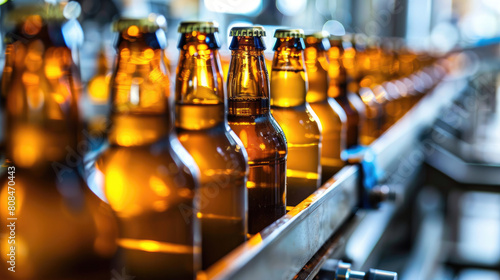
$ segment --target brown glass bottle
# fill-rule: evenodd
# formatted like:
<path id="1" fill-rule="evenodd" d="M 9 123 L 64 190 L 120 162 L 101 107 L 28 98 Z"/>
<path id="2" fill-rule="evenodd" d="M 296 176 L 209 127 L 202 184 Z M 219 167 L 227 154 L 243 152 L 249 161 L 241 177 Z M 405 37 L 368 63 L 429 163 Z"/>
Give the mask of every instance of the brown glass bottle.
<path id="1" fill-rule="evenodd" d="M 180 142 L 193 157 L 200 170 L 201 176 L 201 201 L 199 210 L 202 232 L 202 266 L 204 270 L 236 247 L 245 241 L 247 233 L 247 194 L 246 183 L 248 170 L 247 155 L 242 143 L 227 123 L 226 97 L 218 51 L 220 47 L 217 39 L 218 25 L 214 22 L 194 22 L 181 22 L 178 30 L 181 34 L 179 45 L 180 57 L 176 74 L 175 96 L 176 102 L 176 127 Z"/>
<path id="2" fill-rule="evenodd" d="M 354 61 L 357 65 L 356 70 L 353 74 L 352 88 L 361 99 L 364 107 L 364 114 L 365 120 L 361 126 L 360 135 L 360 144 L 365 145 L 369 145 L 380 135 L 381 127 L 383 123 L 383 108 L 377 99 L 377 97 L 370 87 L 374 78 L 371 76 L 372 70 L 375 66 L 378 69 L 379 61 L 370 60 L 366 45 L 367 37 L 363 34 L 357 34 L 351 38 L 351 43 L 350 47 L 353 49 L 354 57 Z"/>
<path id="3" fill-rule="evenodd" d="M 230 34 L 233 38 L 230 45 L 232 53 L 228 81 L 228 120 L 231 127 L 241 140 L 248 154 L 249 172 L 247 184 L 248 194 L 248 228 L 249 234 L 256 234 L 286 213 L 286 170 L 287 144 L 283 131 L 270 112 L 269 91 L 269 81 L 263 53 L 265 46 L 262 38 L 265 34 L 265 30 L 259 26 L 252 27 L 235 27 L 231 29 Z"/>
<path id="4" fill-rule="evenodd" d="M 85 149 L 86 142 L 77 136 L 79 130 L 77 98 L 79 93 L 78 71 L 71 54 L 70 41 L 64 41 L 62 27 L 65 22 L 60 6 L 31 6 L 25 10 L 14 10 L 12 19 L 16 21 L 14 30 L 10 34 L 10 42 L 7 48 L 9 78 L 3 85 L 6 103 L 6 159 L 1 168 L 0 187 L 0 216 L 3 222 L 0 231 L 0 246 L 1 250 L 0 279 L 109 279 L 109 263 L 116 249 L 115 242 L 117 227 L 110 208 L 90 190 L 78 172 Z M 15 264 L 9 263 L 12 255 L 14 251 Z M 13 264 L 15 272 L 9 271 Z"/>
<path id="5" fill-rule="evenodd" d="M 356 72 L 358 67 L 354 59 L 355 53 L 353 48 L 344 49 L 343 41 L 341 37 L 334 36 L 330 36 L 330 49 L 328 50 L 329 66 L 328 71 L 330 83 L 328 90 L 328 95 L 336 100 L 345 112 L 347 120 L 346 137 L 346 148 L 353 148 L 360 145 L 360 130 L 365 121 L 365 107 L 359 96 L 349 90 L 348 85 L 353 84 L 354 76 L 348 75 L 349 71 Z"/>
<path id="6" fill-rule="evenodd" d="M 199 175 L 194 161 L 179 142 L 174 131 L 173 116 L 170 106 L 169 81 L 163 63 L 163 49 L 166 43 L 165 34 L 153 14 L 146 19 L 121 19 L 114 23 L 113 29 L 119 32 L 119 38 L 116 45 L 118 57 L 111 81 L 111 101 L 112 107 L 110 119 L 111 125 L 108 135 L 109 147 L 102 153 L 97 162 L 97 167 L 104 175 L 104 192 L 119 221 L 120 231 L 118 242 L 120 249 L 118 270 L 125 269 L 129 275 L 142 279 L 194 279 L 201 264 L 200 251 L 200 232 L 197 214 Z"/>
<path id="7" fill-rule="evenodd" d="M 277 29 L 275 33 L 276 43 L 273 49 L 275 51 L 272 65 L 271 82 L 271 103 L 272 113 L 278 123 L 284 131 L 287 141 L 288 152 L 287 159 L 287 205 L 295 206 L 311 194 L 321 185 L 321 166 L 320 162 L 321 148 L 321 127 L 317 117 L 306 100 L 307 88 L 307 80 L 303 56 L 304 45 L 303 41 L 304 33 L 301 29 Z"/>
<path id="8" fill-rule="evenodd" d="M 326 32 L 318 32 L 306 35 L 304 55 L 309 87 L 307 93 L 306 100 L 310 105 L 316 114 L 320 122 L 322 129 L 323 142 L 321 153 L 322 179 L 322 183 L 327 181 L 346 164 L 341 158 L 341 152 L 346 149 L 347 125 L 347 118 L 344 111 L 334 98 L 328 96 L 328 89 L 329 85 L 327 53 L 323 40 L 326 40 L 330 35 Z"/>

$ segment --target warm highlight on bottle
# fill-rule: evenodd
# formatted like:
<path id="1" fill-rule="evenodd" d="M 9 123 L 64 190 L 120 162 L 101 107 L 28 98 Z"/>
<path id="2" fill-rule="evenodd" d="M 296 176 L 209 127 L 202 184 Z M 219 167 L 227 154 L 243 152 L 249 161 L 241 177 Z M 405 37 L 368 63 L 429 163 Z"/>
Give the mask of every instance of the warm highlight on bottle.
<path id="1" fill-rule="evenodd" d="M 306 99 L 316 114 L 320 122 L 322 129 L 323 142 L 321 153 L 322 183 L 327 181 L 345 165 L 344 161 L 341 158 L 341 152 L 346 149 L 347 125 L 347 118 L 344 111 L 334 98 L 328 96 L 329 79 L 328 74 L 328 68 L 329 68 L 324 40 L 330 35 L 326 32 L 317 32 L 306 35 L 305 43 L 306 47 L 304 54 L 306 68 L 309 86 Z"/>
<path id="2" fill-rule="evenodd" d="M 282 129 L 270 113 L 269 90 L 269 81 L 263 53 L 265 47 L 262 37 L 266 35 L 263 27 L 236 27 L 231 29 L 230 33 L 233 37 L 230 46 L 232 53 L 229 71 L 228 84 L 228 117 L 229 125 L 241 140 L 248 154 L 249 173 L 247 182 L 248 198 L 248 228 L 249 234 L 255 234 L 263 229 L 285 214 L 286 196 L 286 173 L 287 143 Z"/>
<path id="3" fill-rule="evenodd" d="M 79 275 L 85 276 L 91 271 L 105 271 L 106 276 L 97 279 L 106 279 L 110 260 L 116 249 L 115 242 L 117 226 L 109 206 L 92 193 L 78 172 L 84 152 L 81 148 L 83 141 L 77 136 L 81 128 L 78 122 L 78 109 L 77 98 L 81 90 L 77 67 L 72 57 L 71 42 L 50 34 L 62 34 L 65 21 L 62 15 L 62 6 L 32 6 L 28 9 L 14 11 L 16 25 L 10 35 L 6 56 L 9 63 L 5 70 L 2 90 L 5 95 L 6 139 L 6 158 L 1 168 L 0 187 L 0 216 L 3 221 L 9 221 L 9 226 L 3 225 L 0 230 L 1 265 L 0 279 L 69 279 Z M 12 257 L 14 257 L 14 272 L 10 271 Z"/>
<path id="4" fill-rule="evenodd" d="M 336 100 L 345 113 L 347 121 L 346 143 L 346 147 L 350 149 L 359 146 L 360 142 L 360 131 L 365 121 L 365 106 L 359 97 L 353 92 L 349 90 L 348 85 L 356 84 L 353 76 L 358 70 L 354 58 L 355 54 L 352 48 L 344 49 L 342 37 L 329 36 L 330 49 L 328 51 L 329 66 L 328 71 L 330 81 L 328 91 L 328 95 Z M 356 86 L 353 90 L 357 90 Z"/>
<path id="5" fill-rule="evenodd" d="M 117 63 L 111 79 L 111 126 L 108 136 L 109 146 L 98 159 L 97 167 L 104 175 L 104 193 L 119 220 L 120 232 L 118 243 L 120 250 L 118 268 L 124 267 L 130 276 L 147 279 L 194 279 L 196 271 L 200 269 L 200 235 L 197 214 L 199 177 L 195 163 L 179 142 L 173 130 L 172 114 L 169 104 L 169 82 L 162 59 L 166 38 L 156 17 L 151 16 L 146 19 L 120 19 L 114 25 L 114 29 L 120 33 L 117 43 Z"/>
<path id="6" fill-rule="evenodd" d="M 287 168 L 287 206 L 295 206 L 316 190 L 321 185 L 321 166 L 320 161 L 322 136 L 320 123 L 316 115 L 306 100 L 307 88 L 307 77 L 303 57 L 304 45 L 303 41 L 304 35 L 303 31 L 298 29 L 279 29 L 275 31 L 276 43 L 273 49 L 275 51 L 272 65 L 271 82 L 271 102 L 272 114 L 285 133 L 288 147 Z"/>
<path id="7" fill-rule="evenodd" d="M 181 35 L 179 44 L 180 56 L 176 76 L 175 95 L 176 119 L 176 127 L 179 139 L 182 144 L 193 157 L 200 170 L 201 178 L 199 217 L 201 221 L 202 237 L 202 264 L 203 270 L 207 268 L 246 240 L 247 230 L 247 193 L 246 184 L 248 168 L 246 152 L 240 140 L 227 124 L 226 97 L 223 81 L 221 65 L 219 58 L 218 25 L 213 22 L 182 22 L 178 30 Z"/>
<path id="8" fill-rule="evenodd" d="M 366 36 L 360 34 L 356 34 L 350 38 L 351 42 L 348 53 L 354 55 L 352 62 L 356 64 L 355 71 L 351 71 L 352 77 L 351 87 L 362 101 L 358 106 L 358 110 L 364 110 L 364 120 L 360 126 L 360 133 L 359 142 L 363 145 L 370 145 L 380 134 L 382 111 L 382 107 L 374 93 L 365 83 L 370 82 L 371 84 L 371 79 L 365 79 L 365 77 L 369 75 L 372 63 L 366 51 Z"/>

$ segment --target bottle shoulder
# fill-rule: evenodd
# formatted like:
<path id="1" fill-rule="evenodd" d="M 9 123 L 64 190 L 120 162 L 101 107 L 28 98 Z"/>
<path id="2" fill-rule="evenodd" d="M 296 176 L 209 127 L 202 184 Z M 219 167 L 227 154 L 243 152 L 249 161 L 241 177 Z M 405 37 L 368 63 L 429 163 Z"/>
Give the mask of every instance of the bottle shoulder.
<path id="1" fill-rule="evenodd" d="M 268 114 L 231 120 L 229 122 L 230 127 L 242 142 L 247 152 L 249 160 L 253 161 L 257 159 L 274 159 L 285 158 L 287 153 L 287 141 L 284 132 L 272 115 L 268 113 Z"/>
<path id="2" fill-rule="evenodd" d="M 306 103 L 302 106 L 288 107 L 273 107 L 271 111 L 273 116 L 286 133 L 288 130 L 294 134 L 312 133 L 319 134 L 320 132 L 320 123 L 314 111 L 308 103 Z"/>
<path id="3" fill-rule="evenodd" d="M 230 165 L 232 169 L 243 171 L 246 169 L 247 155 L 245 148 L 241 141 L 228 125 L 224 124 L 205 130 L 177 130 L 179 141 L 184 147 L 193 157 L 201 169 L 203 169 L 200 163 L 206 163 L 210 162 L 210 168 L 229 168 L 226 166 Z"/>
<path id="4" fill-rule="evenodd" d="M 131 183 L 140 180 L 147 180 L 153 177 L 157 177 L 171 185 L 180 188 L 184 187 L 193 189 L 198 186 L 199 174 L 199 170 L 193 159 L 187 152 L 174 135 L 150 145 L 125 147 L 123 146 L 111 145 L 99 155 L 96 161 L 96 167 L 105 177 L 112 173 L 112 175 L 121 177 L 123 182 Z M 178 180 L 184 181 L 184 184 L 176 184 Z"/>

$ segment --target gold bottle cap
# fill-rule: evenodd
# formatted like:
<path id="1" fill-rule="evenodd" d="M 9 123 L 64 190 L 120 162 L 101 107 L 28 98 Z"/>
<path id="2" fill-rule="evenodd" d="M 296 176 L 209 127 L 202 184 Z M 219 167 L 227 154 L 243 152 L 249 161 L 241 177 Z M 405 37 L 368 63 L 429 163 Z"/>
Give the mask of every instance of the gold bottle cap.
<path id="1" fill-rule="evenodd" d="M 277 29 L 274 34 L 274 37 L 277 38 L 305 38 L 305 35 L 303 30 L 301 29 Z"/>
<path id="2" fill-rule="evenodd" d="M 116 21 L 112 25 L 112 30 L 115 32 L 121 32 L 127 29 L 132 26 L 136 26 L 140 31 L 145 32 L 154 32 L 159 29 L 166 29 L 166 20 L 164 16 L 155 14 L 151 14 L 146 18 L 121 18 Z"/>
<path id="3" fill-rule="evenodd" d="M 7 14 L 7 21 L 13 23 L 21 23 L 25 21 L 28 17 L 33 16 L 40 16 L 41 19 L 48 21 L 62 21 L 70 19 L 74 19 L 78 18 L 81 12 L 81 7 L 79 3 L 74 1 L 69 1 L 71 2 L 56 4 L 43 4 L 23 5 L 16 8 Z"/>
<path id="4" fill-rule="evenodd" d="M 178 33 L 189 33 L 195 31 L 205 33 L 212 33 L 219 32 L 219 27 L 217 22 L 213 21 L 185 21 L 181 22 L 178 28 Z"/>
<path id="5" fill-rule="evenodd" d="M 263 26 L 248 26 L 246 27 L 235 27 L 231 28 L 230 32 L 230 36 L 238 36 L 257 37 L 264 37 L 266 36 L 266 32 Z"/>
<path id="6" fill-rule="evenodd" d="M 306 33 L 305 37 L 310 37 L 318 39 L 322 39 L 329 38 L 330 35 L 329 32 L 323 30 L 321 31 Z"/>

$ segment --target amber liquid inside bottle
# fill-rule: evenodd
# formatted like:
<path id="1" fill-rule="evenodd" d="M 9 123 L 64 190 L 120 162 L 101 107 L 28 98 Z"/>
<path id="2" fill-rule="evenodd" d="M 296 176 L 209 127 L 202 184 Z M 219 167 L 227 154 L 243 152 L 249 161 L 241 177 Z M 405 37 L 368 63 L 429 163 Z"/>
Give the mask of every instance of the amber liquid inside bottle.
<path id="1" fill-rule="evenodd" d="M 120 249 L 119 262 L 115 268 L 119 271 L 124 268 L 129 275 L 142 279 L 194 279 L 197 271 L 200 267 L 200 253 L 199 222 L 197 218 L 197 200 L 198 176 L 194 162 L 175 136 L 168 99 L 169 95 L 169 82 L 162 62 L 163 50 L 155 33 L 143 32 L 134 24 L 121 32 L 117 45 L 118 56 L 116 68 L 113 73 L 111 95 L 112 103 L 111 126 L 108 136 L 109 146 L 98 159 L 97 167 L 104 175 L 104 192 L 119 221 L 120 231 L 118 243 Z"/>
<path id="2" fill-rule="evenodd" d="M 358 88 L 352 88 L 348 87 L 355 84 L 353 76 L 358 72 L 358 66 L 354 60 L 355 54 L 354 48 L 343 49 L 342 41 L 330 41 L 332 47 L 328 50 L 329 66 L 328 70 L 330 81 L 328 95 L 334 98 L 342 108 L 345 113 L 347 121 L 346 146 L 349 149 L 359 146 L 360 142 L 360 131 L 365 122 L 365 106 L 359 96 L 354 93 Z"/>
<path id="3" fill-rule="evenodd" d="M 319 122 L 311 107 L 306 101 L 306 75 L 302 55 L 302 50 L 291 47 L 296 39 L 277 39 L 271 77 L 271 97 L 272 113 L 284 132 L 287 140 L 288 149 L 287 166 L 287 205 L 295 206 L 316 190 L 321 182 L 321 167 L 320 163 L 321 145 L 321 130 Z"/>
<path id="4" fill-rule="evenodd" d="M 229 100 L 228 105 L 228 121 L 232 129 L 241 140 L 248 154 L 249 173 L 247 182 L 248 198 L 248 234 L 256 234 L 281 217 L 286 213 L 286 163 L 287 151 L 286 140 L 281 128 L 270 113 L 269 90 L 268 76 L 263 55 L 264 46 L 261 37 L 233 37 L 231 45 L 232 55 L 229 72 L 228 89 Z"/>
<path id="5" fill-rule="evenodd" d="M 116 224 L 109 207 L 92 193 L 77 171 L 85 151 L 79 148 L 83 142 L 77 138 L 78 126 L 77 98 L 79 86 L 76 68 L 71 56 L 71 51 L 64 42 L 50 37 L 46 20 L 38 15 L 31 15 L 12 32 L 20 39 L 27 31 L 31 35 L 29 39 L 15 40 L 9 45 L 10 79 L 3 86 L 6 102 L 6 160 L 1 168 L 0 187 L 0 218 L 15 226 L 10 228 L 3 224 L 0 230 L 1 265 L 0 279 L 109 279 L 109 261 L 115 250 Z M 15 272 L 9 271 L 11 256 L 11 246 L 14 246 Z M 63 22 L 51 22 L 52 31 L 58 30 Z M 16 209 L 7 211 L 13 204 Z"/>
<path id="6" fill-rule="evenodd" d="M 222 75 L 215 35 L 214 33 L 190 32 L 181 35 L 181 40 L 179 46 L 181 50 L 176 82 L 176 126 L 179 138 L 182 144 L 193 157 L 199 167 L 201 175 L 201 181 L 199 213 L 202 229 L 202 264 L 203 270 L 207 268 L 246 240 L 247 230 L 247 191 L 246 187 L 247 163 L 247 156 L 242 143 L 228 125 L 226 117 L 225 98 Z"/>
<path id="7" fill-rule="evenodd" d="M 372 91 L 368 88 L 367 84 L 371 84 L 372 80 L 369 75 L 371 67 L 375 64 L 371 61 L 365 48 L 364 42 L 357 42 L 348 46 L 348 49 L 344 50 L 344 55 L 342 59 L 345 65 L 350 65 L 350 68 L 346 68 L 347 72 L 350 73 L 348 77 L 349 82 L 348 86 L 351 91 L 356 93 L 356 99 L 363 101 L 357 105 L 358 111 L 363 111 L 363 116 L 364 120 L 360 123 L 360 128 L 359 143 L 363 145 L 370 145 L 380 134 L 382 107 L 378 102 Z"/>
<path id="8" fill-rule="evenodd" d="M 312 37 L 306 38 L 305 61 L 309 84 L 309 88 L 306 99 L 316 114 L 320 122 L 322 130 L 323 142 L 321 153 L 322 179 L 322 183 L 327 181 L 346 164 L 341 158 L 341 152 L 346 149 L 347 123 L 347 119 L 344 111 L 334 98 L 328 97 L 328 88 L 329 84 L 328 75 L 328 63 L 325 50 L 320 39 Z"/>

